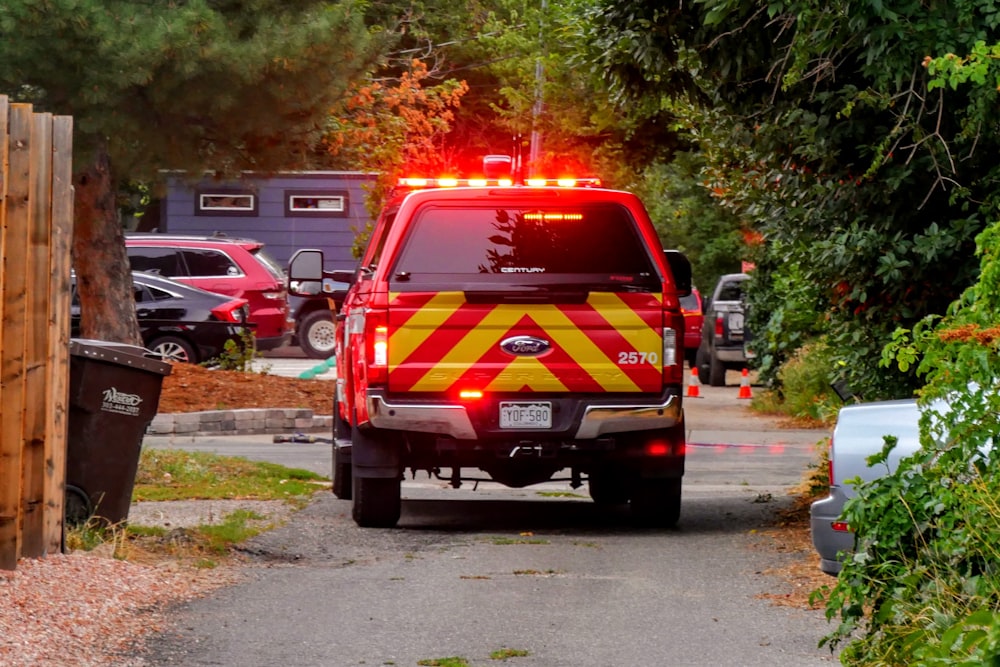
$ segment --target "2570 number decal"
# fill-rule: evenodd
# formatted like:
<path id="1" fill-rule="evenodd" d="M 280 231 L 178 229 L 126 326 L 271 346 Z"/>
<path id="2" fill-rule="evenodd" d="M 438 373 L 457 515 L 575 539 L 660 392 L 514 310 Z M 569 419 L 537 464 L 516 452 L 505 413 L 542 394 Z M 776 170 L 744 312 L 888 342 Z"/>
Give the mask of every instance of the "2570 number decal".
<path id="1" fill-rule="evenodd" d="M 657 352 L 623 352 L 618 352 L 618 365 L 621 366 L 649 364 L 656 365 L 659 358 Z"/>

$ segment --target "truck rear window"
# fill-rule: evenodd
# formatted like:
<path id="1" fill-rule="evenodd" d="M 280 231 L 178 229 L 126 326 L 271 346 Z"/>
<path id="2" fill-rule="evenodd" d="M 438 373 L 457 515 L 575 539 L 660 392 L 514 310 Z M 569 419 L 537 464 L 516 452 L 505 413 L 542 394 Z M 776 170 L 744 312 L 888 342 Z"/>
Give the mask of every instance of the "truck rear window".
<path id="1" fill-rule="evenodd" d="M 447 274 L 467 277 L 488 275 L 524 278 L 531 275 L 599 274 L 613 281 L 619 278 L 634 277 L 655 278 L 653 265 L 630 214 L 625 208 L 614 204 L 582 207 L 468 208 L 427 207 L 418 214 L 403 243 L 403 249 L 394 269 L 395 275 L 406 274 L 410 280 L 420 280 L 421 275 Z"/>

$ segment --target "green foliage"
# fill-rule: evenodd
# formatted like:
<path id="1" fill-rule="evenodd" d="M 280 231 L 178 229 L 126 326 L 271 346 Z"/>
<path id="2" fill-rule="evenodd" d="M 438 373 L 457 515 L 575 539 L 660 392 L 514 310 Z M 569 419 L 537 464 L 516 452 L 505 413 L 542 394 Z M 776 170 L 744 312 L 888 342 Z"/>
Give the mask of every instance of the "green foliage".
<path id="1" fill-rule="evenodd" d="M 821 339 L 797 347 L 794 355 L 782 365 L 778 375 L 781 389 L 782 404 L 781 410 L 786 414 L 830 423 L 841 405 L 840 400 L 831 389 L 830 384 L 836 373 L 833 350 Z"/>
<path id="2" fill-rule="evenodd" d="M 1000 352 L 998 322 L 1000 311 L 996 280 L 1000 267 L 997 256 L 1000 222 L 977 237 L 983 277 L 952 304 L 943 318 L 923 320 L 909 332 L 900 331 L 884 359 L 916 368 L 927 384 L 922 393 L 921 450 L 901 462 L 895 472 L 858 486 L 858 495 L 847 504 L 844 517 L 856 532 L 856 550 L 847 562 L 827 601 L 827 616 L 840 619 L 839 627 L 824 640 L 831 643 L 848 642 L 842 654 L 846 664 L 926 665 L 1000 665 L 1000 472 L 994 440 L 1000 426 Z M 870 465 L 883 466 L 894 443 L 889 437 L 883 450 L 869 460 Z"/>
<path id="3" fill-rule="evenodd" d="M 721 0 L 657 6 L 622 0 L 596 2 L 589 30 L 594 36 L 591 65 L 607 72 L 617 93 L 643 108 L 669 109 L 679 130 L 706 160 L 702 174 L 719 205 L 727 208 L 764 243 L 753 250 L 758 272 L 751 293 L 751 328 L 767 328 L 766 343 L 757 347 L 768 380 L 795 346 L 812 337 L 818 325 L 839 355 L 847 381 L 867 399 L 910 395 L 921 382 L 914 372 L 878 366 L 881 350 L 898 326 L 909 327 L 930 314 L 940 314 L 975 278 L 976 267 L 967 262 L 975 235 L 1000 212 L 995 184 L 1000 178 L 1000 168 L 993 157 L 1000 149 L 1000 133 L 994 121 L 996 92 L 990 88 L 933 90 L 922 63 L 927 54 L 944 53 L 966 44 L 975 58 L 966 61 L 969 77 L 980 77 L 974 66 L 993 52 L 974 43 L 996 44 L 1000 30 L 993 2 L 905 3 Z M 798 295 L 815 306 L 816 317 L 784 317 L 787 282 L 807 283 L 815 295 Z"/>
<path id="4" fill-rule="evenodd" d="M 224 370 L 231 370 L 243 372 L 249 372 L 252 368 L 253 361 L 262 356 L 256 349 L 255 336 L 251 328 L 243 328 L 239 343 L 233 340 L 227 340 L 224 344 L 222 353 L 206 364 Z"/>
<path id="5" fill-rule="evenodd" d="M 180 3 L 153 3 L 135 0 L 7 0 L 0 7 L 0 89 L 19 99 L 33 102 L 39 110 L 74 116 L 74 153 L 86 165 L 96 148 L 107 144 L 116 178 L 154 181 L 161 169 L 185 169 L 198 176 L 207 168 L 233 174 L 245 169 L 262 171 L 300 167 L 320 136 L 323 120 L 350 83 L 367 71 L 373 60 L 372 45 L 357 4 L 350 1 L 331 3 L 318 0 L 232 2 L 224 3 L 196 0 Z"/>
<path id="6" fill-rule="evenodd" d="M 676 248 L 685 253 L 692 264 L 694 283 L 705 293 L 713 288 L 721 274 L 740 272 L 745 248 L 738 219 L 728 210 L 719 206 L 701 180 L 702 157 L 695 153 L 682 152 L 675 155 L 670 163 L 653 163 L 643 170 L 640 181 L 635 190 L 645 203 L 665 248 Z"/>

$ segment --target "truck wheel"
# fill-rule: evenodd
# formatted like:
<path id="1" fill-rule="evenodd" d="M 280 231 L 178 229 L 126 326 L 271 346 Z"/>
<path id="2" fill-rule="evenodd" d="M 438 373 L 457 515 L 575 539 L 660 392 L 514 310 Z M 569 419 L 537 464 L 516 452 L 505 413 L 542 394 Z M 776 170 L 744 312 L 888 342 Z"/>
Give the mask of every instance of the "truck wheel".
<path id="1" fill-rule="evenodd" d="M 352 465 L 351 458 L 344 453 L 335 443 L 333 446 L 333 474 L 332 491 L 337 498 L 344 500 L 352 500 Z"/>
<path id="2" fill-rule="evenodd" d="M 308 357 L 316 359 L 327 359 L 335 355 L 336 329 L 330 310 L 321 310 L 313 311 L 303 316 L 298 325 L 297 335 L 300 347 Z"/>
<path id="3" fill-rule="evenodd" d="M 714 387 L 721 387 L 726 385 L 726 365 L 713 354 L 710 359 L 709 384 Z"/>
<path id="4" fill-rule="evenodd" d="M 334 443 L 332 447 L 333 465 L 332 469 L 333 475 L 332 491 L 336 497 L 345 500 L 352 500 L 352 462 L 351 457 L 339 448 L 336 441 L 351 440 L 351 432 L 349 424 L 339 416 L 338 399 L 334 395 L 333 406 L 333 431 Z"/>
<path id="5" fill-rule="evenodd" d="M 699 381 L 702 385 L 709 385 L 709 364 L 707 354 L 703 346 L 700 345 L 696 353 L 695 365 L 697 369 Z"/>
<path id="6" fill-rule="evenodd" d="M 638 524 L 649 527 L 674 527 L 680 518 L 682 478 L 675 478 L 659 478 L 638 480 L 631 499 L 630 506 L 632 517 Z"/>
<path id="7" fill-rule="evenodd" d="M 629 483 L 625 476 L 615 471 L 599 470 L 590 473 L 588 477 L 588 484 L 590 496 L 597 505 L 606 506 L 622 505 L 629 501 Z"/>
<path id="8" fill-rule="evenodd" d="M 359 527 L 378 527 L 387 528 L 395 526 L 400 516 L 401 510 L 401 481 L 397 478 L 365 478 L 353 477 L 353 500 L 352 517 Z"/>

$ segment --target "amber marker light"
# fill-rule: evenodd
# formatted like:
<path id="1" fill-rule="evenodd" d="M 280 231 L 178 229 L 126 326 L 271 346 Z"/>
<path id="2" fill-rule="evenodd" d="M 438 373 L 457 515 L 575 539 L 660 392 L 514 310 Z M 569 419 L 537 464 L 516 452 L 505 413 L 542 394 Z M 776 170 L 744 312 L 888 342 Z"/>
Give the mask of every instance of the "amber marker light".
<path id="1" fill-rule="evenodd" d="M 477 400 L 483 398 L 483 392 L 480 390 L 461 390 L 459 394 L 460 398 L 464 400 Z"/>

